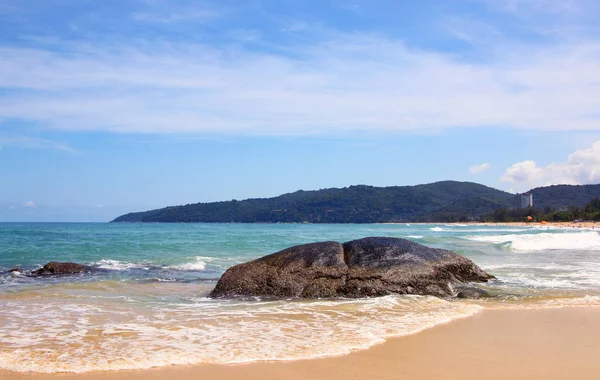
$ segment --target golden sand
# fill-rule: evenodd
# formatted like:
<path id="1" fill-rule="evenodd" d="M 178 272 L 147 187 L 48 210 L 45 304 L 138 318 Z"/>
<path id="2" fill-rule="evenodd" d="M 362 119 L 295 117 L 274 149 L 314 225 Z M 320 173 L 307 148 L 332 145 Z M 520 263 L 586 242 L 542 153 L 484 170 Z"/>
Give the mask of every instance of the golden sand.
<path id="1" fill-rule="evenodd" d="M 469 318 L 459 320 L 427 330 L 415 335 L 393 339 L 367 350 L 338 357 L 290 362 L 268 362 L 234 365 L 177 366 L 139 371 L 97 372 L 78 375 L 70 374 L 24 374 L 0 372 L 0 380 L 30 379 L 41 380 L 138 380 L 175 379 L 179 380 L 214 379 L 254 379 L 258 380 L 281 379 L 289 380 L 304 379 L 386 379 L 484 379 L 488 380 L 555 379 L 600 379 L 600 307 L 568 308 L 529 310 L 488 310 Z"/>

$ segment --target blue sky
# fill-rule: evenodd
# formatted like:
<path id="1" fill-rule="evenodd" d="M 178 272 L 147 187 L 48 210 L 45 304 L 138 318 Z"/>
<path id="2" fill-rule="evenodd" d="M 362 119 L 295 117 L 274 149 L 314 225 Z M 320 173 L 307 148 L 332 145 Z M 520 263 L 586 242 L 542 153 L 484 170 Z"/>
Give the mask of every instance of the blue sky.
<path id="1" fill-rule="evenodd" d="M 0 4 L 0 221 L 107 221 L 123 213 L 178 204 L 272 196 L 296 190 L 367 184 L 377 186 L 418 184 L 450 179 L 476 182 L 514 192 L 554 183 L 600 183 L 600 28 L 597 22 L 600 2 L 593 0 L 332 1 L 290 0 L 207 1 L 125 0 L 2 0 Z"/>

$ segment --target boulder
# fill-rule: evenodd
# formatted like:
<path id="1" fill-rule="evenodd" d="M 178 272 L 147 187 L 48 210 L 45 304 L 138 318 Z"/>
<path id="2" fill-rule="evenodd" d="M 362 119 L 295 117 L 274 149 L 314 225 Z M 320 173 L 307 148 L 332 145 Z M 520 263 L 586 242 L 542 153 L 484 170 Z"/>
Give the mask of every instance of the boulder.
<path id="1" fill-rule="evenodd" d="M 456 286 L 471 282 L 485 282 L 493 277 L 478 267 L 471 261 L 451 251 L 431 248 L 404 239 L 383 237 L 370 237 L 341 244 L 337 242 L 325 242 L 300 245 L 245 263 L 229 268 L 219 280 L 210 296 L 229 298 L 255 296 L 315 298 L 348 297 L 354 298 L 400 294 L 432 295 L 441 297 L 454 296 Z"/>
<path id="2" fill-rule="evenodd" d="M 0 272 L 0 274 L 6 274 L 10 275 L 14 277 L 19 277 L 17 276 L 21 275 L 21 269 L 19 268 L 13 268 L 5 272 Z"/>
<path id="3" fill-rule="evenodd" d="M 85 265 L 69 262 L 50 262 L 42 268 L 35 270 L 30 273 L 33 275 L 49 275 L 72 274 L 81 273 L 91 271 L 92 268 Z"/>

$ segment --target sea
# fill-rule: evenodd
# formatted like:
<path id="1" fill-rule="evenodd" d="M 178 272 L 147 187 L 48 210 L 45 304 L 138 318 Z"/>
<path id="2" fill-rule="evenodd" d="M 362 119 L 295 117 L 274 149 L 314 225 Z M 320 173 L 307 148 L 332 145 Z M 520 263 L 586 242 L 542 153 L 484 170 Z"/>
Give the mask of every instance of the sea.
<path id="1" fill-rule="evenodd" d="M 448 224 L 218 224 L 0 223 L 0 370 L 47 373 L 125 370 L 177 365 L 226 364 L 262 361 L 296 360 L 341 355 L 371 347 L 390 338 L 412 334 L 460 318 L 467 318 L 487 309 L 510 308 L 549 308 L 579 306 L 600 306 L 600 236 L 595 229 L 536 226 L 521 227 Z M 369 236 L 388 236 L 408 239 L 431 247 L 449 249 L 465 256 L 497 278 L 483 286 L 493 297 L 476 300 L 444 299 L 434 297 L 393 295 L 375 298 L 306 300 L 298 299 L 267 299 L 221 300 L 207 297 L 226 268 L 294 245 L 320 241 L 348 241 Z M 98 272 L 75 275 L 34 277 L 26 275 L 50 261 L 71 261 L 102 269 Z M 18 267 L 21 272 L 7 272 Z"/>

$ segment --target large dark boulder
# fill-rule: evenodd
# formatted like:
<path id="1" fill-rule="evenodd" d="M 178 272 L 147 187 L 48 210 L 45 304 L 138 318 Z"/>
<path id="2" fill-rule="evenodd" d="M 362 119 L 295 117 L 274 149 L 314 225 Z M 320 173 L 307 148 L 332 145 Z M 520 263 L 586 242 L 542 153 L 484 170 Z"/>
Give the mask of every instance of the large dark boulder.
<path id="1" fill-rule="evenodd" d="M 341 244 L 336 242 L 314 243 L 292 247 L 247 263 L 240 264 L 230 268 L 224 273 L 211 294 L 212 297 L 227 297 L 265 296 L 315 298 L 346 297 L 364 297 L 400 294 L 432 295 L 442 297 L 455 295 L 455 287 L 470 282 L 484 282 L 493 277 L 478 267 L 471 261 L 451 251 L 431 248 L 404 239 L 381 237 L 370 237 Z"/>
<path id="2" fill-rule="evenodd" d="M 42 268 L 35 270 L 30 273 L 33 275 L 52 275 L 73 274 L 87 272 L 91 271 L 93 269 L 90 267 L 85 265 L 69 262 L 50 262 Z"/>
<path id="3" fill-rule="evenodd" d="M 292 247 L 247 263 L 237 265 L 228 269 L 221 278 L 212 293 L 212 297 L 226 297 L 264 295 L 283 297 L 294 297 L 317 298 L 334 297 L 338 295 L 338 288 L 343 288 L 348 267 L 345 262 L 343 247 L 339 242 L 321 242 Z"/>

